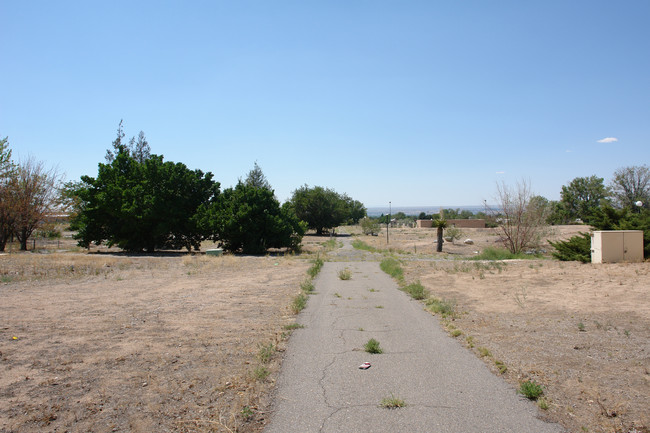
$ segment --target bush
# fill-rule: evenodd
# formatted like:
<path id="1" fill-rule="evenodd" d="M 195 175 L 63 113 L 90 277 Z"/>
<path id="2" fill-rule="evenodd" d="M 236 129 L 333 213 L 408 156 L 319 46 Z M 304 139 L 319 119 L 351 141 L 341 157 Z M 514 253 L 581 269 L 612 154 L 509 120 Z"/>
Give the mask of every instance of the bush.
<path id="1" fill-rule="evenodd" d="M 555 242 L 549 241 L 549 244 L 554 247 L 556 251 L 552 253 L 553 257 L 561 261 L 578 261 L 586 263 L 591 261 L 591 237 L 589 233 L 580 233 L 580 234 L 572 237 L 566 241 L 559 241 Z"/>
<path id="2" fill-rule="evenodd" d="M 422 285 L 418 280 L 418 282 L 410 284 L 404 287 L 403 290 L 409 294 L 413 299 L 420 300 L 428 298 L 428 292 Z"/>
<path id="3" fill-rule="evenodd" d="M 380 225 L 378 220 L 365 217 L 360 220 L 360 224 L 363 234 L 367 235 L 374 234 L 378 234 L 380 230 Z"/>
<path id="4" fill-rule="evenodd" d="M 521 383 L 518 392 L 523 395 L 527 398 L 531 400 L 535 400 L 543 394 L 543 390 L 541 386 L 534 381 L 527 380 Z"/>
<path id="5" fill-rule="evenodd" d="M 365 351 L 372 354 L 379 354 L 383 353 L 383 351 L 380 346 L 380 344 L 376 339 L 372 338 L 364 345 L 364 347 Z"/>

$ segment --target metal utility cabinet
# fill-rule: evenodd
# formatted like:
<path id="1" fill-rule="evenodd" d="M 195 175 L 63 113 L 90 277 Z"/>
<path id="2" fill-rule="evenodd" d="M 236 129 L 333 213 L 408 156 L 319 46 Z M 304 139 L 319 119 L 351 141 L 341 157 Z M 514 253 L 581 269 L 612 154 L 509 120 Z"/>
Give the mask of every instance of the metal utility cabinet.
<path id="1" fill-rule="evenodd" d="M 641 262 L 644 260 L 643 239 L 643 230 L 617 230 L 615 231 L 594 231 L 591 235 L 591 259 L 592 263 Z"/>

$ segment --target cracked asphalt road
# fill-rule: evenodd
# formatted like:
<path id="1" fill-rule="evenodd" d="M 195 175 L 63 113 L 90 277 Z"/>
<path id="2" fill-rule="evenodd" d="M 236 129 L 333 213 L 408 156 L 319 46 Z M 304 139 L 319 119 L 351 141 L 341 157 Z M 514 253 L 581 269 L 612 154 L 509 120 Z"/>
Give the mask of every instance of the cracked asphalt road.
<path id="1" fill-rule="evenodd" d="M 537 418 L 538 407 L 517 394 L 515 389 L 489 371 L 483 363 L 442 330 L 437 319 L 425 311 L 422 305 L 399 290 L 395 282 L 380 270 L 378 262 L 365 253 L 351 249 L 349 239 L 345 239 L 343 248 L 334 253 L 340 261 L 326 262 L 315 282 L 316 291 L 297 321 L 306 327 L 294 331 L 286 353 L 276 391 L 271 419 L 264 433 L 358 432 L 564 432 L 560 426 L 544 422 Z M 403 399 L 407 407 L 388 410 L 380 406 L 382 399 L 392 397 Z M 365 352 L 362 347 L 371 338 L 378 340 L 385 353 L 372 355 Z M 352 272 L 352 279 L 345 281 L 338 279 L 338 272 L 346 268 Z M 358 369 L 367 360 L 372 366 L 366 370 Z"/>

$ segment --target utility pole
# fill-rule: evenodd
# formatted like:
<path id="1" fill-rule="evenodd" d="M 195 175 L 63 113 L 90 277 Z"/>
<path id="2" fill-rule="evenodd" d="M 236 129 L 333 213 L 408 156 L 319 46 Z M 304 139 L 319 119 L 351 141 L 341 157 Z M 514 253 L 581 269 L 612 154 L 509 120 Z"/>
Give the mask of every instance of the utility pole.
<path id="1" fill-rule="evenodd" d="M 389 242 L 389 227 L 391 220 L 391 213 L 392 209 L 391 207 L 391 203 L 389 200 L 389 214 L 387 224 L 387 245 Z"/>

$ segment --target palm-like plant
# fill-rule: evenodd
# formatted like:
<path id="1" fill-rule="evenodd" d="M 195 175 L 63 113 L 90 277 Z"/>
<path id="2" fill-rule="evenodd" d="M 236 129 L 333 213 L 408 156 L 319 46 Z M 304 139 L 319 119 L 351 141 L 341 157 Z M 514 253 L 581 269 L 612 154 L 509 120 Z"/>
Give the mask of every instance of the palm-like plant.
<path id="1" fill-rule="evenodd" d="M 433 221 L 433 225 L 437 228 L 437 252 L 442 252 L 442 248 L 444 240 L 443 237 L 443 229 L 447 227 L 447 221 L 444 219 L 437 219 Z"/>

